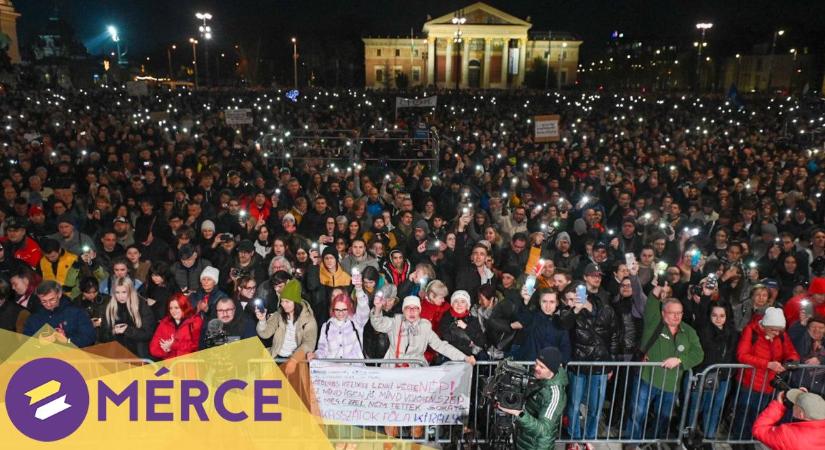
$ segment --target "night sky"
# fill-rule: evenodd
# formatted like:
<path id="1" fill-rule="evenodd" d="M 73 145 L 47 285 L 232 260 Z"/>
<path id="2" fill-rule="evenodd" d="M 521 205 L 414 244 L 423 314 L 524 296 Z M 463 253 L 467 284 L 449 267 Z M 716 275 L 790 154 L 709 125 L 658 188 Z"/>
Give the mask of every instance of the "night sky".
<path id="1" fill-rule="evenodd" d="M 108 44 L 103 34 L 107 24 L 116 24 L 132 55 L 159 55 L 170 42 L 184 43 L 195 31 L 194 11 L 207 10 L 214 14 L 215 45 L 262 39 L 274 56 L 281 52 L 291 52 L 287 39 L 293 35 L 329 40 L 349 40 L 357 44 L 361 35 L 408 34 L 412 26 L 418 33 L 428 13 L 435 17 L 473 2 L 469 1 L 419 0 L 398 1 L 380 0 L 300 0 L 226 0 L 222 1 L 164 0 L 58 0 L 62 13 L 75 28 L 81 40 L 92 54 L 100 54 Z M 773 30 L 781 26 L 788 31 L 780 45 L 821 48 L 825 43 L 825 27 L 821 26 L 825 11 L 825 0 L 780 1 L 758 0 L 739 1 L 633 0 L 584 0 L 545 2 L 533 0 L 488 1 L 487 3 L 521 18 L 531 15 L 535 30 L 561 30 L 573 32 L 585 40 L 584 55 L 598 55 L 612 30 L 621 30 L 631 39 L 688 43 L 696 38 L 695 22 L 709 20 L 716 24 L 708 38 L 715 51 L 722 55 L 748 51 L 754 43 L 769 41 Z M 53 8 L 54 0 L 14 0 L 15 6 L 22 16 L 18 22 L 24 46 L 43 26 Z"/>

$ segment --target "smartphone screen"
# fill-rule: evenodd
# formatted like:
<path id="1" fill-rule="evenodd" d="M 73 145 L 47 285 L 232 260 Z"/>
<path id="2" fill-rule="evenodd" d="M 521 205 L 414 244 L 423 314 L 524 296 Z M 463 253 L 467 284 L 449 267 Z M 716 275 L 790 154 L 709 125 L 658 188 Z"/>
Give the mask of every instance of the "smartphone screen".
<path id="1" fill-rule="evenodd" d="M 586 286 L 582 284 L 582 285 L 577 286 L 576 293 L 577 302 L 579 303 L 583 303 L 586 301 L 587 293 Z"/>
<path id="2" fill-rule="evenodd" d="M 626 253 L 625 256 L 626 265 L 629 266 L 636 262 L 635 254 L 633 253 Z"/>

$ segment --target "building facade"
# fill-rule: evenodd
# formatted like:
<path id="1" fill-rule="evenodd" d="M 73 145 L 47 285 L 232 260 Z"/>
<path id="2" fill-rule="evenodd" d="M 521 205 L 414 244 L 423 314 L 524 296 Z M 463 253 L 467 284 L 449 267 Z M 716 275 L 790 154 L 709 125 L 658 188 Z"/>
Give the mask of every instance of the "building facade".
<path id="1" fill-rule="evenodd" d="M 4 47 L 7 52 L 10 59 L 13 64 L 19 63 L 21 60 L 17 32 L 16 25 L 17 19 L 21 16 L 16 11 L 11 0 L 0 0 L 0 46 Z"/>
<path id="2" fill-rule="evenodd" d="M 409 86 L 435 86 L 441 88 L 488 88 L 501 89 L 521 87 L 524 83 L 526 71 L 531 70 L 537 58 L 549 64 L 559 87 L 576 83 L 580 44 L 583 42 L 570 34 L 562 32 L 530 32 L 531 22 L 513 16 L 482 2 L 478 2 L 462 9 L 424 22 L 421 35 L 390 37 L 364 37 L 365 69 L 365 83 L 368 88 L 394 88 L 405 84 Z M 460 17 L 465 20 L 456 23 Z"/>
<path id="3" fill-rule="evenodd" d="M 740 92 L 771 92 L 780 91 L 796 93 L 810 89 L 817 90 L 821 81 L 814 78 L 816 74 L 814 55 L 809 53 L 807 49 L 793 50 L 791 52 L 780 54 L 750 54 L 736 55 L 727 59 L 723 67 L 723 87 L 728 88 L 734 84 Z"/>

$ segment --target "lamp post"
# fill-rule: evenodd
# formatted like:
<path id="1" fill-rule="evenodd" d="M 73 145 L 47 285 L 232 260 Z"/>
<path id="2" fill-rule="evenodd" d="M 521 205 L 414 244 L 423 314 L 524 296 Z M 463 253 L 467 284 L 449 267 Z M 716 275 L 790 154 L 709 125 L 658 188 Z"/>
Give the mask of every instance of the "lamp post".
<path id="1" fill-rule="evenodd" d="M 778 38 L 784 35 L 785 31 L 783 29 L 779 29 L 774 32 L 772 41 L 770 57 L 768 61 L 767 78 L 767 82 L 766 89 L 770 92 L 772 81 L 772 73 L 773 61 L 775 53 L 775 50 Z"/>
<path id="2" fill-rule="evenodd" d="M 168 75 L 169 79 L 173 79 L 172 54 L 171 56 L 171 54 L 172 50 L 176 50 L 176 46 L 177 45 L 173 44 L 169 47 L 167 47 L 168 69 Z"/>
<path id="3" fill-rule="evenodd" d="M 293 45 L 293 71 L 294 89 L 298 89 L 298 70 L 297 66 L 298 60 L 297 43 L 297 39 L 292 36 L 291 41 Z"/>
<path id="4" fill-rule="evenodd" d="M 705 35 L 706 31 L 712 28 L 714 24 L 707 22 L 702 23 L 697 23 L 696 28 L 700 31 L 701 35 L 699 43 L 694 43 L 698 50 L 697 55 L 697 67 L 696 71 L 697 85 L 697 92 L 701 92 L 702 88 L 701 82 L 702 56 L 702 48 L 708 45 L 705 41 Z"/>
<path id="5" fill-rule="evenodd" d="M 459 89 L 459 84 L 463 69 L 461 65 L 462 58 L 461 53 L 461 49 L 463 41 L 463 33 L 460 26 L 467 22 L 463 14 L 463 9 L 459 9 L 455 14 L 451 21 L 457 28 L 454 34 L 453 40 L 454 44 L 457 44 L 458 68 L 456 71 L 456 89 Z"/>
<path id="6" fill-rule="evenodd" d="M 734 83 L 737 87 L 738 90 L 739 86 L 740 66 L 741 60 L 741 56 L 739 53 L 735 54 L 736 64 L 736 68 L 735 72 Z"/>
<path id="7" fill-rule="evenodd" d="M 791 74 L 789 80 L 789 93 L 793 93 L 795 75 L 797 70 L 797 58 L 798 52 L 796 48 L 792 48 L 788 51 L 793 55 L 792 61 L 793 59 Z"/>
<path id="8" fill-rule="evenodd" d="M 204 53 L 205 59 L 206 81 L 206 85 L 210 86 L 209 56 L 209 51 L 208 53 L 209 46 L 208 44 L 212 37 L 212 30 L 207 21 L 211 20 L 213 16 L 207 12 L 203 13 L 197 12 L 195 16 L 198 20 L 202 21 L 202 23 L 198 28 L 201 36 L 204 40 Z"/>
<path id="9" fill-rule="evenodd" d="M 194 78 L 194 84 L 196 90 L 198 87 L 198 75 L 197 52 L 197 48 L 198 40 L 190 37 L 189 41 L 192 46 L 193 56 Z"/>
<path id="10" fill-rule="evenodd" d="M 120 39 L 118 31 L 116 27 L 112 25 L 107 26 L 107 31 L 110 36 L 112 40 L 116 45 L 116 49 L 117 65 L 123 65 L 125 62 L 123 58 L 123 54 L 121 53 L 120 44 Z"/>

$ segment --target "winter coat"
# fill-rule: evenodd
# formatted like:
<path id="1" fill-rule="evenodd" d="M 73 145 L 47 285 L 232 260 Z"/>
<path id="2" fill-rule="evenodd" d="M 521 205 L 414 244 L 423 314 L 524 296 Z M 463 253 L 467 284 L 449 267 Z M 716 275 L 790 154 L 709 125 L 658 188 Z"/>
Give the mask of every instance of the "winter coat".
<path id="1" fill-rule="evenodd" d="M 220 299 L 229 298 L 227 294 L 219 289 L 215 288 L 207 294 L 200 286 L 195 292 L 191 294 L 189 300 L 195 309 L 199 303 L 205 301 L 207 305 L 207 311 L 201 314 L 202 319 L 206 322 L 210 319 L 216 318 L 217 314 L 215 306 Z"/>
<path id="2" fill-rule="evenodd" d="M 181 290 L 187 290 L 194 291 L 200 287 L 200 274 L 206 267 L 211 265 L 210 261 L 203 258 L 198 258 L 191 268 L 184 267 L 179 261 L 174 263 L 171 268 L 172 273 L 177 286 L 179 286 Z"/>
<path id="3" fill-rule="evenodd" d="M 311 307 L 305 303 L 302 303 L 300 312 L 294 320 L 295 328 L 295 338 L 298 346 L 295 351 L 301 351 L 309 353 L 315 349 L 318 337 L 317 325 Z M 278 358 L 281 349 L 285 341 L 288 324 L 278 310 L 271 314 L 267 320 L 258 322 L 256 328 L 259 337 L 266 339 L 272 336 L 273 342 L 270 350 L 273 358 Z"/>
<path id="4" fill-rule="evenodd" d="M 173 318 L 168 315 L 162 318 L 156 329 L 149 346 L 150 354 L 157 359 L 168 359 L 192 353 L 198 350 L 201 332 L 202 332 L 203 322 L 199 315 L 195 314 L 183 320 L 180 324 L 176 324 Z M 167 340 L 171 337 L 174 337 L 174 341 L 169 352 L 164 352 L 160 345 L 160 339 Z"/>
<path id="5" fill-rule="evenodd" d="M 619 346 L 618 334 L 616 327 L 616 316 L 612 307 L 601 300 L 597 295 L 589 294 L 588 299 L 593 306 L 592 312 L 583 308 L 577 315 L 571 308 L 563 308 L 560 314 L 562 323 L 570 326 L 572 339 L 573 351 L 572 359 L 576 361 L 613 361 L 613 355 L 618 354 Z M 598 367 L 592 370 L 596 373 L 601 373 L 602 368 Z"/>
<path id="6" fill-rule="evenodd" d="M 409 359 L 421 361 L 425 366 L 427 362 L 424 356 L 425 350 L 429 347 L 453 361 L 463 361 L 466 355 L 456 348 L 438 337 L 432 329 L 430 322 L 425 319 L 420 319 L 413 323 L 407 322 L 402 314 L 397 314 L 392 317 L 386 317 L 372 312 L 370 316 L 370 322 L 375 330 L 387 334 L 389 338 L 390 345 L 384 357 L 386 359 Z"/>
<path id="7" fill-rule="evenodd" d="M 149 347 L 149 342 L 152 338 L 156 327 L 156 321 L 154 315 L 145 300 L 140 299 L 138 303 L 138 313 L 141 319 L 141 326 L 137 327 L 135 322 L 129 313 L 125 304 L 117 303 L 116 320 L 114 324 L 108 322 L 105 311 L 101 317 L 100 332 L 99 334 L 100 342 L 108 342 L 117 341 L 133 354 L 140 358 L 150 358 Z M 125 323 L 127 326 L 125 333 L 118 335 L 114 334 L 112 328 L 118 323 Z"/>
<path id="8" fill-rule="evenodd" d="M 330 273 L 322 264 L 312 266 L 306 276 L 306 286 L 309 294 L 310 305 L 313 311 L 317 330 L 329 319 L 329 310 L 332 291 L 336 286 L 348 291 L 351 283 L 351 277 L 343 269 L 340 264 L 337 264 L 335 273 Z"/>
<path id="9" fill-rule="evenodd" d="M 681 378 L 684 372 L 703 362 L 704 354 L 697 333 L 691 326 L 685 323 L 681 323 L 675 335 L 672 334 L 667 326 L 663 326 L 645 355 L 648 362 L 660 362 L 672 357 L 678 357 L 681 361 L 680 366 L 670 369 L 644 367 L 641 372 L 641 379 L 657 388 L 670 392 L 678 392 Z M 662 302 L 651 294 L 647 300 L 643 322 L 644 326 L 641 343 L 644 347 L 650 341 L 662 320 Z"/>
<path id="10" fill-rule="evenodd" d="M 776 450 L 796 450 L 801 448 L 820 449 L 825 447 L 825 420 L 813 420 L 778 424 L 782 421 L 786 414 L 786 407 L 781 401 L 773 399 L 757 418 L 753 426 L 753 437 L 769 448 Z"/>
<path id="11" fill-rule="evenodd" d="M 96 333 L 89 317 L 85 311 L 71 304 L 71 301 L 67 297 L 62 297 L 58 306 L 53 311 L 49 311 L 44 308 L 40 308 L 28 318 L 25 324 L 23 334 L 28 336 L 32 336 L 44 326 L 49 325 L 53 328 L 62 327 L 66 336 L 70 339 L 70 343 L 78 347 L 86 347 L 94 344 L 96 339 Z"/>
<path id="12" fill-rule="evenodd" d="M 724 327 L 721 329 L 711 323 L 707 323 L 698 330 L 698 333 L 704 353 L 704 358 L 701 364 L 695 370 L 697 373 L 705 368 L 715 364 L 736 364 L 736 354 L 739 338 L 739 334 L 730 323 L 726 323 Z M 730 370 L 719 369 L 719 379 L 728 379 Z"/>
<path id="13" fill-rule="evenodd" d="M 738 362 L 752 366 L 756 369 L 742 369 L 738 377 L 743 388 L 747 388 L 757 392 L 772 393 L 774 389 L 770 384 L 775 377 L 775 373 L 767 368 L 769 362 L 774 361 L 781 363 L 788 361 L 799 361 L 800 357 L 796 351 L 790 338 L 785 331 L 771 340 L 766 339 L 764 329 L 759 322 L 751 322 L 746 326 L 741 335 L 737 350 L 737 358 Z"/>
<path id="14" fill-rule="evenodd" d="M 369 304 L 367 294 L 362 290 L 356 290 L 357 305 L 354 316 L 341 321 L 331 318 L 321 326 L 315 357 L 322 359 L 326 358 L 345 359 L 361 359 L 365 357 L 363 348 L 364 336 L 364 327 L 369 319 Z"/>
<path id="15" fill-rule="evenodd" d="M 527 327 L 524 332 L 525 338 L 516 356 L 518 361 L 534 361 L 542 349 L 550 346 L 558 348 L 562 355 L 563 362 L 570 361 L 572 349 L 568 330 L 564 329 L 561 324 L 558 314 L 549 316 L 540 311 L 532 312 L 535 316 Z"/>
<path id="16" fill-rule="evenodd" d="M 487 348 L 486 337 L 477 318 L 468 314 L 465 318 L 456 318 L 451 308 L 443 316 L 439 325 L 439 334 L 442 339 L 455 347 L 466 355 L 475 355 Z M 462 328 L 458 326 L 458 321 L 463 321 L 466 327 Z"/>
<path id="17" fill-rule="evenodd" d="M 40 248 L 36 241 L 29 237 L 25 237 L 21 243 L 15 244 L 11 242 L 6 236 L 0 237 L 0 241 L 6 249 L 7 258 L 11 253 L 16 258 L 24 262 L 31 268 L 35 268 L 38 264 L 42 256 L 42 253 Z"/>
<path id="18" fill-rule="evenodd" d="M 618 355 L 632 355 L 636 353 L 641 346 L 642 320 L 646 298 L 638 278 L 634 276 L 630 278 L 633 289 L 632 297 L 624 298 L 618 295 L 613 299 L 612 304 L 615 314 L 618 337 L 619 342 Z"/>
<path id="19" fill-rule="evenodd" d="M 540 389 L 527 399 L 523 412 L 516 420 L 518 431 L 515 446 L 517 450 L 554 449 L 567 399 L 566 392 L 568 381 L 567 373 L 564 368 L 560 368 L 550 380 L 542 380 L 538 382 Z"/>
<path id="20" fill-rule="evenodd" d="M 361 259 L 357 258 L 349 253 L 348 255 L 341 259 L 340 264 L 347 273 L 352 274 L 352 269 L 357 268 L 362 274 L 366 267 L 373 267 L 378 270 L 380 270 L 379 264 L 377 259 L 365 254 Z"/>

